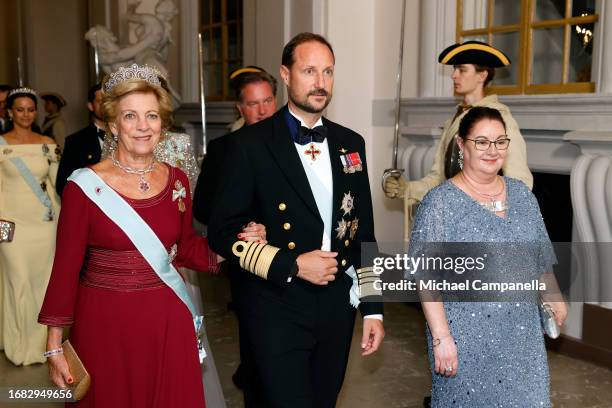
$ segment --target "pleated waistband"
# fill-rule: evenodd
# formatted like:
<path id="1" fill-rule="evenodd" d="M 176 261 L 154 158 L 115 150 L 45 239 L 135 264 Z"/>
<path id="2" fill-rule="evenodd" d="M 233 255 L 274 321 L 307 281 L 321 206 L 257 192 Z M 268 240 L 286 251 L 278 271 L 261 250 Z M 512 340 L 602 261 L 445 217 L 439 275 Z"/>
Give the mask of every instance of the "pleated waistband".
<path id="1" fill-rule="evenodd" d="M 163 282 L 157 275 L 138 250 L 120 251 L 96 248 L 89 248 L 86 258 L 84 273 L 81 278 L 81 283 L 88 286 L 120 291 L 133 291 L 153 289 L 165 286 Z"/>

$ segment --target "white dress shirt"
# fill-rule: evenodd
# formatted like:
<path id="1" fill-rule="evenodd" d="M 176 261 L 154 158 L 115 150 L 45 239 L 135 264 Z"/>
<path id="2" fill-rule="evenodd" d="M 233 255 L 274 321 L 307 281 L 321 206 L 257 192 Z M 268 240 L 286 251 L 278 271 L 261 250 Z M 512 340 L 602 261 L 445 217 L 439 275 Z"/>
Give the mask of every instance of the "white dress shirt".
<path id="1" fill-rule="evenodd" d="M 331 251 L 331 246 L 333 203 L 333 178 L 327 137 L 322 143 L 313 142 L 303 145 L 293 142 L 306 174 L 318 209 L 324 224 L 321 247 L 322 251 Z M 323 125 L 321 117 L 312 127 L 307 126 L 304 121 L 288 108 L 290 114 L 300 122 L 300 126 L 311 128 Z M 371 314 L 363 317 L 366 318 L 374 318 L 379 320 L 383 320 L 382 314 Z M 305 153 L 313 148 L 319 151 L 314 160 L 309 153 Z M 352 265 L 348 269 L 355 269 Z"/>

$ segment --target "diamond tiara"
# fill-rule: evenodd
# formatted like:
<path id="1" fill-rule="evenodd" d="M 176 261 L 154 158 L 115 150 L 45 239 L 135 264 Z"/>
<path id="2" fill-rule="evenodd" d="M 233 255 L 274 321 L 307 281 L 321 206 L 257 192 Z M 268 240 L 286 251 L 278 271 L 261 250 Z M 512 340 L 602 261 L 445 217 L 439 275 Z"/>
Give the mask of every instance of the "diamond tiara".
<path id="1" fill-rule="evenodd" d="M 146 65 L 140 66 L 136 64 L 132 64 L 131 66 L 121 67 L 115 72 L 111 73 L 104 85 L 104 91 L 107 93 L 111 91 L 115 86 L 122 82 L 134 80 L 143 80 L 152 85 L 161 86 L 161 83 L 159 79 L 162 75 L 158 69 Z"/>
<path id="2" fill-rule="evenodd" d="M 32 89 L 30 88 L 25 87 L 21 87 L 12 90 L 9 92 L 8 97 L 9 97 L 15 94 L 30 94 L 34 96 L 34 97 L 38 97 L 37 93 Z"/>

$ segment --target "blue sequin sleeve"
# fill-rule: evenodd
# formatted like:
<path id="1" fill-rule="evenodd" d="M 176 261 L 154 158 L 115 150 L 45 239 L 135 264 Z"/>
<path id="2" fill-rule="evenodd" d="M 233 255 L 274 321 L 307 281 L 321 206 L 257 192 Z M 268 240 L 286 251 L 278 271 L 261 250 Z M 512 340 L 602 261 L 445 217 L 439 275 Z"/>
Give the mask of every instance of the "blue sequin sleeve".
<path id="1" fill-rule="evenodd" d="M 430 243 L 444 242 L 444 197 L 439 187 L 435 188 L 426 195 L 418 207 L 417 212 L 411 233 L 411 237 L 408 249 L 408 258 L 414 258 L 432 256 L 431 251 L 434 246 Z M 406 279 L 422 279 L 424 272 L 422 268 L 417 268 L 414 270 L 404 272 Z"/>

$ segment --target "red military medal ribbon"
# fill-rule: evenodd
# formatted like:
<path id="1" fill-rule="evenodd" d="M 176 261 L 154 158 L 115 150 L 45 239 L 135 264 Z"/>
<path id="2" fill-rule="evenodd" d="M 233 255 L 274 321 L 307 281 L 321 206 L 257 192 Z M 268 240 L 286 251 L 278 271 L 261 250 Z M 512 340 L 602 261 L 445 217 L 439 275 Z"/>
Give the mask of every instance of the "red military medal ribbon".
<path id="1" fill-rule="evenodd" d="M 346 173 L 353 173 L 357 171 L 361 171 L 363 166 L 362 167 L 362 162 L 360 156 L 358 152 L 349 153 L 341 156 L 341 160 L 343 164 L 345 174 Z"/>

